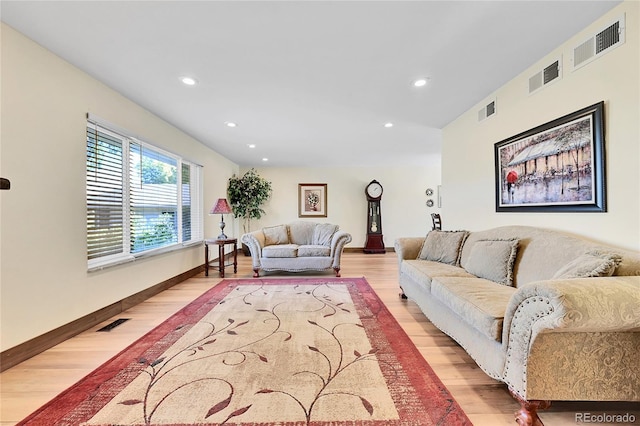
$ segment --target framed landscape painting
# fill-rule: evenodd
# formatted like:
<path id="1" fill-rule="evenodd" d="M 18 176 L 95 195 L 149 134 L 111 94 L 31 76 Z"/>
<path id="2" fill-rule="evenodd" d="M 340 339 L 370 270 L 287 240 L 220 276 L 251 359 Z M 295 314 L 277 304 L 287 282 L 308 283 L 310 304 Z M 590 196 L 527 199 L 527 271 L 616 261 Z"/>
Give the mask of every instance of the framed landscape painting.
<path id="1" fill-rule="evenodd" d="M 298 185 L 298 217 L 327 217 L 327 184 L 315 183 L 302 183 Z"/>
<path id="2" fill-rule="evenodd" d="M 595 104 L 494 144 L 495 166 L 495 196 L 497 212 L 606 212 L 604 119 L 604 101 Z"/>

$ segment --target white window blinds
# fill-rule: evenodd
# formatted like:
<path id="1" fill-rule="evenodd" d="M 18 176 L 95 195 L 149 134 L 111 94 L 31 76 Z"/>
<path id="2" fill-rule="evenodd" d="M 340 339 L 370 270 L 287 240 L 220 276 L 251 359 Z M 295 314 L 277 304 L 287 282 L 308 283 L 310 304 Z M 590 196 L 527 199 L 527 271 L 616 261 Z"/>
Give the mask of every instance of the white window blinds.
<path id="1" fill-rule="evenodd" d="M 131 260 L 136 257 L 175 248 L 202 240 L 202 190 L 201 167 L 151 145 L 102 126 L 89 120 L 87 128 L 87 256 L 89 269 L 100 268 L 110 264 Z"/>
<path id="2" fill-rule="evenodd" d="M 162 154 L 155 150 L 145 147 L 138 143 L 130 143 L 130 175 L 129 179 L 131 247 L 131 253 L 137 253 L 177 243 L 178 239 L 178 203 L 177 160 Z"/>
<path id="3" fill-rule="evenodd" d="M 102 257 L 118 256 L 125 252 L 124 241 L 125 230 L 123 185 L 124 181 L 123 152 L 123 146 L 121 138 L 105 130 L 94 127 L 87 129 L 87 233 L 88 261 Z"/>

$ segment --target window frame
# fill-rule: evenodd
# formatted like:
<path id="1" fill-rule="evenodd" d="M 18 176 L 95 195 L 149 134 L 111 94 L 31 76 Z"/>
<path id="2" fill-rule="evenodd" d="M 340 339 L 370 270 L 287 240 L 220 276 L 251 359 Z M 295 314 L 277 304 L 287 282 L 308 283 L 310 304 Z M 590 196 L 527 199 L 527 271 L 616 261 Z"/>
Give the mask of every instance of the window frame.
<path id="1" fill-rule="evenodd" d="M 88 114 L 86 125 L 86 142 L 85 149 L 86 171 L 85 182 L 86 186 L 87 232 L 87 265 L 88 271 L 94 271 L 144 258 L 161 254 L 201 244 L 204 238 L 203 189 L 203 167 L 198 164 L 143 140 L 132 133 L 93 117 Z M 134 208 L 131 198 L 131 188 L 132 182 L 130 174 L 132 157 L 131 144 L 135 144 L 154 153 L 176 161 L 175 204 L 170 204 L 175 211 L 175 226 L 174 231 L 177 241 L 157 247 L 150 248 L 133 253 L 133 243 L 131 239 L 132 215 Z M 90 157 L 90 151 L 91 135 L 96 135 L 93 140 L 96 141 L 100 132 L 121 143 L 121 183 L 122 201 L 120 206 L 122 211 L 122 252 L 100 256 L 91 257 L 89 251 L 93 239 L 90 231 L 91 213 L 90 206 L 89 185 L 90 162 L 98 163 L 98 160 Z M 184 167 L 188 167 L 188 201 L 185 197 Z M 185 228 L 187 222 L 190 229 L 190 239 L 184 242 Z M 185 221 L 185 210 L 189 211 L 189 220 Z"/>

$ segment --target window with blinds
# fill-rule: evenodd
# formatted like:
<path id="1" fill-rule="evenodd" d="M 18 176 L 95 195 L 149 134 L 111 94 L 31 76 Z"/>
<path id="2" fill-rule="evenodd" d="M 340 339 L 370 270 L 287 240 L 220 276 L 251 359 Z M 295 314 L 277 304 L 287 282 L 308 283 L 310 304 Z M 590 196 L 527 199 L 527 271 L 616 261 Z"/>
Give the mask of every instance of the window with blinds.
<path id="1" fill-rule="evenodd" d="M 87 129 L 87 230 L 88 256 L 89 262 L 95 259 L 103 257 L 117 257 L 125 252 L 124 238 L 125 234 L 124 201 L 125 197 L 124 190 L 123 142 L 119 136 L 105 130 L 98 131 L 96 127 Z"/>
<path id="2" fill-rule="evenodd" d="M 112 264 L 135 259 L 136 257 L 175 248 L 202 240 L 202 199 L 201 167 L 153 146 L 89 121 L 87 127 L 87 167 L 86 171 L 87 195 L 87 256 L 89 269 L 99 268 Z"/>

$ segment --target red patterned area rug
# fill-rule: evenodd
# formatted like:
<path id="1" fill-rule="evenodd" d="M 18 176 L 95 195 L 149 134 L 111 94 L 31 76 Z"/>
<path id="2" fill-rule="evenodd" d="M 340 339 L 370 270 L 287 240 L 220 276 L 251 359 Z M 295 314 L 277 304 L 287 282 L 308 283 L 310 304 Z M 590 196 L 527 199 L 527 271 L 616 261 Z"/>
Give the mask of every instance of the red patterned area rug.
<path id="1" fill-rule="evenodd" d="M 364 278 L 327 278 L 271 279 L 266 278 L 223 281 L 20 423 L 26 425 L 308 425 L 320 426 L 363 425 L 467 425 L 470 421 Z"/>

